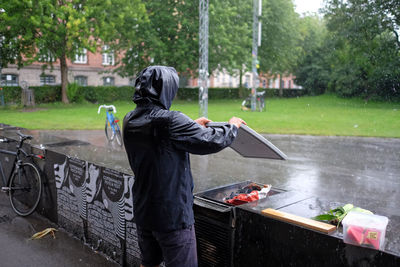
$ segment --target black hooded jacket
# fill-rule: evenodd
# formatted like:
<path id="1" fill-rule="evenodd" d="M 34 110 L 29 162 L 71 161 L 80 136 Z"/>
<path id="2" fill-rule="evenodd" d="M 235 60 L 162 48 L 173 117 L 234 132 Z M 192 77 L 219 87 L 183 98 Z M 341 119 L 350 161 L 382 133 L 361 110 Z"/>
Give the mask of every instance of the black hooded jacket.
<path id="1" fill-rule="evenodd" d="M 136 80 L 136 91 L 132 100 L 137 104 L 136 109 L 130 112 L 125 116 L 123 126 L 123 138 L 130 165 L 135 175 L 135 182 L 133 188 L 133 196 L 135 219 L 137 225 L 150 230 L 163 232 L 186 228 L 194 223 L 193 208 L 193 180 L 190 168 L 189 153 L 198 154 L 208 154 L 217 152 L 230 145 L 237 134 L 237 127 L 229 124 L 223 127 L 213 128 L 206 128 L 200 125 L 182 113 L 175 111 L 168 111 L 177 92 L 179 79 L 174 67 L 152 66 L 143 70 Z"/>

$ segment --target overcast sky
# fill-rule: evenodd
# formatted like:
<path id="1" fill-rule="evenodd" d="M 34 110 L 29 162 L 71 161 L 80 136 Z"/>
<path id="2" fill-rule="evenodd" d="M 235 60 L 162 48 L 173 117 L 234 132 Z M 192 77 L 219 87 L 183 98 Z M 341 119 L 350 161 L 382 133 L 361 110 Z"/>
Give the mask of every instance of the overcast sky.
<path id="1" fill-rule="evenodd" d="M 318 12 L 318 9 L 322 7 L 323 3 L 323 0 L 294 0 L 295 8 L 296 12 L 300 14 L 304 13 L 305 12 Z"/>

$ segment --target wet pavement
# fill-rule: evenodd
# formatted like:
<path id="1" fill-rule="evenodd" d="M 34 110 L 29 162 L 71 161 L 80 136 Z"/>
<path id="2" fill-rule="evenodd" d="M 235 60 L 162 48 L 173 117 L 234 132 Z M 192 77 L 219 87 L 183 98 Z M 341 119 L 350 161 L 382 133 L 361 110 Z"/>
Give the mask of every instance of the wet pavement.
<path id="1" fill-rule="evenodd" d="M 195 193 L 215 187 L 247 180 L 271 184 L 275 187 L 308 195 L 326 200 L 331 208 L 348 203 L 370 210 L 377 214 L 388 216 L 390 220 L 387 235 L 388 244 L 386 249 L 400 256 L 400 205 L 400 139 L 367 138 L 349 137 L 328 137 L 281 135 L 263 135 L 288 156 L 288 160 L 284 161 L 276 160 L 244 158 L 231 149 L 226 149 L 216 154 L 204 156 L 191 155 L 192 172 L 195 182 Z M 42 144 L 58 152 L 73 156 L 127 173 L 131 173 L 124 149 L 113 143 L 106 141 L 104 131 L 31 131 L 37 145 Z M 81 141 L 71 145 L 59 145 L 69 139 Z M 5 236 L 4 226 L 0 226 L 0 235 Z M 310 204 L 309 209 L 321 209 Z M 26 246 L 26 236 L 21 247 Z"/>
<path id="2" fill-rule="evenodd" d="M 104 256 L 97 253 L 77 239 L 60 229 L 55 233 L 56 239 L 49 235 L 37 240 L 31 240 L 30 237 L 37 232 L 41 231 L 49 227 L 57 228 L 57 226 L 41 216 L 35 213 L 27 217 L 18 217 L 12 210 L 8 199 L 5 193 L 0 193 L 0 257 L 1 261 L 0 266 L 4 267 L 27 266 L 33 267 L 46 266 L 52 266 L 56 267 L 67 266 L 105 266 L 120 266 L 114 262 L 110 261 Z"/>
<path id="3" fill-rule="evenodd" d="M 191 166 L 195 184 L 195 193 L 220 186 L 248 180 L 260 183 L 270 184 L 274 187 L 307 195 L 325 200 L 323 206 L 309 205 L 308 209 L 316 211 L 323 210 L 327 207 L 334 208 L 349 203 L 372 211 L 377 214 L 389 217 L 390 221 L 387 230 L 387 241 L 386 250 L 400 255 L 400 192 L 400 139 L 386 138 L 336 137 L 303 136 L 292 135 L 263 135 L 271 142 L 287 155 L 288 159 L 284 161 L 278 160 L 244 158 L 230 148 L 215 154 L 203 156 L 191 155 Z M 60 137 L 66 137 L 89 142 L 97 147 L 84 148 L 85 160 L 91 160 L 90 156 L 108 167 L 114 168 L 127 173 L 132 173 L 128 164 L 124 149 L 106 141 L 103 131 L 47 131 L 47 133 Z"/>
<path id="4" fill-rule="evenodd" d="M 203 191 L 215 187 L 247 180 L 263 183 L 269 183 L 276 187 L 288 190 L 292 190 L 318 197 L 351 203 L 362 206 L 368 205 L 373 211 L 379 208 L 379 213 L 383 214 L 388 213 L 400 215 L 400 182 L 400 139 L 345 137 L 327 137 L 288 135 L 263 135 L 289 157 L 286 161 L 277 160 L 244 158 L 229 148 L 215 154 L 204 156 L 191 155 L 191 163 L 192 171 L 195 182 L 195 192 Z M 97 146 L 83 149 L 88 161 L 92 157 L 96 157 L 107 165 L 113 165 L 122 170 L 131 173 L 127 160 L 124 149 L 113 143 L 106 141 L 103 131 L 46 131 L 52 135 L 85 141 Z M 102 152 L 96 147 L 102 147 Z"/>

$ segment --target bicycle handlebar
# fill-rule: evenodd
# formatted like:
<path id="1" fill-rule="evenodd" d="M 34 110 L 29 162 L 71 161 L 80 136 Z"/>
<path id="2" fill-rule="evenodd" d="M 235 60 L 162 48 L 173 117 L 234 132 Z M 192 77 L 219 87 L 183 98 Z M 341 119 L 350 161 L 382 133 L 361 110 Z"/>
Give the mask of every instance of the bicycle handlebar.
<path id="1" fill-rule="evenodd" d="M 26 140 L 25 139 L 31 140 L 33 137 L 29 135 L 25 135 L 23 134 L 19 131 L 15 132 L 21 137 L 21 141 L 22 139 Z"/>
<path id="2" fill-rule="evenodd" d="M 114 113 L 115 113 L 117 112 L 115 106 L 113 105 L 103 105 L 99 106 L 98 110 L 98 114 L 100 114 L 100 112 L 101 108 L 110 109 L 112 108 Z"/>
<path id="3" fill-rule="evenodd" d="M 260 91 L 262 92 L 257 92 L 258 97 L 259 96 L 263 96 L 264 95 L 266 91 Z"/>

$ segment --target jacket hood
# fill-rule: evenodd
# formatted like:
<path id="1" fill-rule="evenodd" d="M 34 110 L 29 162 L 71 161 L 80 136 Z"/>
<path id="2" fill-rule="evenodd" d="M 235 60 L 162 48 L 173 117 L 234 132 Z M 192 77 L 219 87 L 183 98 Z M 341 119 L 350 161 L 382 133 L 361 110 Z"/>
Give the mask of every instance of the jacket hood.
<path id="1" fill-rule="evenodd" d="M 171 106 L 173 100 L 178 90 L 179 79 L 178 75 L 176 71 L 173 67 L 161 66 L 149 66 L 141 71 L 136 79 L 135 84 L 136 89 L 133 97 L 133 101 L 137 104 L 141 104 L 152 103 L 162 107 L 163 108 L 168 110 Z"/>

